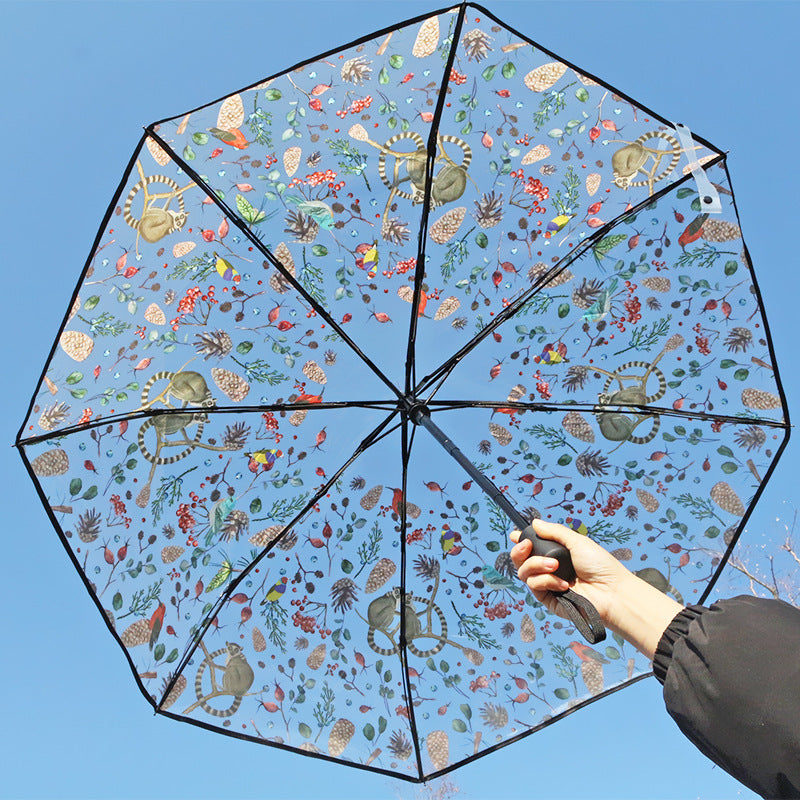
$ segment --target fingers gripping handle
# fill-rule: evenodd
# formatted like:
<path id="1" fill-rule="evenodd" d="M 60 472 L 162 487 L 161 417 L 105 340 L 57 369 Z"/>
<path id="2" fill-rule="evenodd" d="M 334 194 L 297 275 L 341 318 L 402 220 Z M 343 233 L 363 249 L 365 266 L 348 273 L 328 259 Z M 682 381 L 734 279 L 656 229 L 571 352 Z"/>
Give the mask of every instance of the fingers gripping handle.
<path id="1" fill-rule="evenodd" d="M 539 537 L 536 533 L 532 525 L 528 525 L 521 533 L 519 541 L 528 540 L 533 543 L 532 555 L 553 558 L 559 561 L 559 566 L 554 574 L 568 582 L 574 581 L 576 577 L 569 550 L 557 542 Z"/>
<path id="2" fill-rule="evenodd" d="M 584 597 L 571 589 L 557 595 L 558 604 L 584 638 L 591 644 L 596 644 L 606 638 L 605 628 L 599 614 L 592 604 Z M 559 561 L 559 566 L 554 574 L 570 583 L 577 579 L 569 550 L 557 542 L 539 537 L 530 524 L 521 533 L 519 541 L 530 540 L 533 545 L 532 555 L 553 558 Z"/>

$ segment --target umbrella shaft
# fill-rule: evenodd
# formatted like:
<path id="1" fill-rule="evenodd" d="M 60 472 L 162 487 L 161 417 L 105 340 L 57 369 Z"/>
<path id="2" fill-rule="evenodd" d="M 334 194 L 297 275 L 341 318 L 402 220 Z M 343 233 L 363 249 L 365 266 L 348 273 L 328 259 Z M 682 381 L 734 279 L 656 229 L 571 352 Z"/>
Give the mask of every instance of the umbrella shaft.
<path id="1" fill-rule="evenodd" d="M 433 436 L 463 468 L 468 474 L 481 488 L 503 511 L 509 518 L 516 528 L 522 531 L 528 526 L 528 522 L 501 491 L 469 460 L 443 431 L 433 422 L 427 409 L 417 407 L 411 410 L 412 421 L 426 428 Z"/>

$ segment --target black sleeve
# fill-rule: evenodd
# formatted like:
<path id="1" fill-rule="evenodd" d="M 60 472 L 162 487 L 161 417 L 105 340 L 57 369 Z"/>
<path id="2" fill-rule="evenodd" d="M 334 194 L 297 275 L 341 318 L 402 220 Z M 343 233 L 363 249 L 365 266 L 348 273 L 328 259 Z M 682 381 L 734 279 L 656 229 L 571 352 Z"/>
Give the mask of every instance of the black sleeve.
<path id="1" fill-rule="evenodd" d="M 678 614 L 662 636 L 654 660 L 654 673 L 663 686 L 667 710 L 684 734 L 708 757 L 749 788 L 767 798 L 800 798 L 800 610 L 782 601 L 742 596 L 715 603 L 708 608 L 690 605 Z"/>

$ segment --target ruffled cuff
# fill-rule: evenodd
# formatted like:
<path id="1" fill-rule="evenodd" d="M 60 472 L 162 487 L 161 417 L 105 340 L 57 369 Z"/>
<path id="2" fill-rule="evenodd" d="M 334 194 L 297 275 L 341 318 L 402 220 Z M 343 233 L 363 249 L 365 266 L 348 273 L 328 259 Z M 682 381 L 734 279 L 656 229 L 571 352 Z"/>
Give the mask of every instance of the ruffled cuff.
<path id="1" fill-rule="evenodd" d="M 665 682 L 668 669 L 671 662 L 674 645 L 677 641 L 688 633 L 690 623 L 708 609 L 700 605 L 690 605 L 681 610 L 673 619 L 662 635 L 656 650 L 653 661 L 653 673 L 662 686 Z"/>

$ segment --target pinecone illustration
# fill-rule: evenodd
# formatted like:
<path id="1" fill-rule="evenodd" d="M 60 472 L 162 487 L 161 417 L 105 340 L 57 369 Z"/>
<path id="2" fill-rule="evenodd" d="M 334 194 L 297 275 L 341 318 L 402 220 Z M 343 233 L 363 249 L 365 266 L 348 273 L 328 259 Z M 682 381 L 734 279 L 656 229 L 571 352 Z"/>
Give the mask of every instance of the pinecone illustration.
<path id="1" fill-rule="evenodd" d="M 333 606 L 334 610 L 340 613 L 351 608 L 356 598 L 356 587 L 354 581 L 348 577 L 343 577 L 334 582 L 331 588 L 331 596 L 333 600 Z"/>
<path id="2" fill-rule="evenodd" d="M 328 742 L 328 751 L 331 756 L 336 757 L 340 756 L 347 747 L 355 732 L 355 727 L 352 722 L 344 718 L 340 718 L 334 724 L 329 735 Z"/>
<path id="3" fill-rule="evenodd" d="M 565 268 L 545 284 L 542 288 L 552 288 L 566 283 L 576 277 L 570 270 Z M 529 268 L 528 278 L 531 283 L 538 281 L 543 275 L 549 271 L 550 267 L 546 264 L 542 262 L 538 262 Z"/>
<path id="4" fill-rule="evenodd" d="M 31 467 L 35 475 L 39 477 L 49 477 L 66 474 L 69 468 L 69 459 L 67 454 L 63 449 L 56 448 L 47 451 L 36 457 L 31 463 Z"/>
<path id="5" fill-rule="evenodd" d="M 47 431 L 53 430 L 66 420 L 70 407 L 64 402 L 59 402 L 45 409 L 40 416 L 38 423 L 40 428 Z"/>
<path id="6" fill-rule="evenodd" d="M 549 147 L 545 144 L 538 144 L 529 150 L 523 157 L 521 161 L 522 166 L 536 163 L 550 157 L 551 151 Z"/>
<path id="7" fill-rule="evenodd" d="M 503 728 L 508 722 L 508 711 L 504 706 L 487 703 L 480 709 L 480 715 L 485 725 L 496 730 Z"/>
<path id="8" fill-rule="evenodd" d="M 752 332 L 748 328 L 737 326 L 730 329 L 724 343 L 730 352 L 745 352 L 752 343 L 753 339 Z"/>
<path id="9" fill-rule="evenodd" d="M 159 707 L 162 710 L 166 710 L 174 704 L 184 691 L 187 685 L 187 678 L 181 674 L 178 677 L 169 693 L 161 703 Z M 170 677 L 164 678 L 164 686 L 162 687 L 162 691 L 167 687 Z"/>
<path id="10" fill-rule="evenodd" d="M 303 374 L 310 380 L 319 384 L 323 385 L 327 383 L 327 377 L 323 369 L 314 360 L 309 360 L 302 368 Z"/>
<path id="11" fill-rule="evenodd" d="M 264 548 L 270 545 L 284 528 L 280 525 L 273 525 L 259 531 L 251 536 L 248 541 L 255 546 Z"/>
<path id="12" fill-rule="evenodd" d="M 266 640 L 262 631 L 255 625 L 252 629 L 252 635 L 253 649 L 257 652 L 263 652 L 266 648 Z"/>
<path id="13" fill-rule="evenodd" d="M 385 584 L 394 574 L 396 570 L 396 566 L 393 561 L 387 558 L 381 558 L 373 567 L 367 579 L 364 591 L 368 594 L 375 592 Z"/>
<path id="14" fill-rule="evenodd" d="M 293 236 L 295 241 L 306 244 L 314 241 L 319 233 L 319 225 L 312 217 L 308 216 L 301 211 L 290 210 L 285 219 L 286 228 L 283 230 L 287 234 Z"/>
<path id="15" fill-rule="evenodd" d="M 730 241 L 741 238 L 741 230 L 739 226 L 727 220 L 719 220 L 710 218 L 703 223 L 702 230 L 702 236 L 706 241 L 713 242 L 723 242 Z"/>
<path id="16" fill-rule="evenodd" d="M 524 614 L 520 624 L 520 637 L 523 642 L 533 642 L 536 637 L 536 628 L 534 623 L 528 614 Z"/>
<path id="17" fill-rule="evenodd" d="M 240 539 L 240 535 L 246 535 L 249 529 L 249 516 L 245 511 L 238 509 L 234 509 L 229 513 L 225 519 L 220 532 L 228 542 Z"/>
<path id="18" fill-rule="evenodd" d="M 164 564 L 168 564 L 177 560 L 184 552 L 184 548 L 178 545 L 168 545 L 161 550 L 161 559 Z"/>
<path id="19" fill-rule="evenodd" d="M 320 668 L 324 662 L 326 655 L 326 645 L 324 642 L 317 645 L 311 652 L 306 659 L 306 663 L 309 669 L 315 670 Z"/>
<path id="20" fill-rule="evenodd" d="M 88 358 L 93 349 L 94 341 L 90 336 L 82 332 L 76 331 L 64 331 L 59 338 L 59 343 L 66 354 L 75 361 L 81 362 Z"/>
<path id="21" fill-rule="evenodd" d="M 245 379 L 230 371 L 216 367 L 211 369 L 212 378 L 219 389 L 234 402 L 239 402 L 245 398 L 249 391 L 250 385 Z"/>
<path id="22" fill-rule="evenodd" d="M 436 244 L 443 244 L 450 240 L 456 234 L 464 219 L 467 211 L 466 207 L 459 207 L 449 210 L 429 228 L 429 236 Z"/>
<path id="23" fill-rule="evenodd" d="M 669 292 L 671 287 L 671 282 L 669 278 L 658 276 L 643 278 L 642 283 L 643 285 L 652 291 L 663 293 Z"/>
<path id="24" fill-rule="evenodd" d="M 482 61 L 492 49 L 490 45 L 491 38 L 488 34 L 481 30 L 476 28 L 464 34 L 462 38 L 462 45 L 466 53 L 469 60 Z"/>
<path id="25" fill-rule="evenodd" d="M 372 488 L 360 499 L 360 505 L 367 511 L 371 510 L 378 502 L 383 491 L 383 485 L 378 485 Z"/>
<path id="26" fill-rule="evenodd" d="M 357 85 L 363 84 L 371 75 L 371 62 L 363 56 L 357 56 L 344 62 L 341 68 L 341 79 L 346 82 L 351 82 Z"/>
<path id="27" fill-rule="evenodd" d="M 411 756 L 413 749 L 410 741 L 403 731 L 394 731 L 391 735 L 388 747 L 392 756 L 400 760 L 406 760 Z"/>
<path id="28" fill-rule="evenodd" d="M 151 634 L 149 621 L 145 619 L 138 619 L 126 628 L 119 637 L 126 648 L 130 648 L 144 644 L 149 643 Z"/>
<path id="29" fill-rule="evenodd" d="M 78 521 L 76 528 L 76 532 L 81 541 L 88 544 L 96 540 L 98 537 L 102 520 L 102 515 L 93 508 L 80 515 Z"/>
<path id="30" fill-rule="evenodd" d="M 603 667 L 600 662 L 591 660 L 581 662 L 581 675 L 588 691 L 594 696 L 602 692 L 604 688 L 604 682 Z"/>
<path id="31" fill-rule="evenodd" d="M 283 156 L 283 163 L 287 176 L 292 177 L 299 167 L 301 156 L 301 148 L 296 146 L 288 147 Z"/>
<path id="32" fill-rule="evenodd" d="M 503 194 L 497 195 L 493 191 L 488 194 L 482 194 L 480 201 L 475 201 L 475 219 L 482 228 L 487 229 L 495 226 L 501 222 L 503 217 Z"/>
<path id="33" fill-rule="evenodd" d="M 636 495 L 639 502 L 646 511 L 653 513 L 658 510 L 660 504 L 656 496 L 646 490 L 641 488 L 636 488 Z"/>
<path id="34" fill-rule="evenodd" d="M 601 181 L 601 177 L 599 173 L 590 173 L 585 180 L 585 184 L 587 193 L 590 197 L 594 195 L 600 187 Z"/>
<path id="35" fill-rule="evenodd" d="M 562 420 L 562 426 L 569 434 L 578 439 L 585 442 L 592 443 L 595 441 L 595 436 L 591 427 L 584 417 L 578 411 L 571 411 L 566 414 Z"/>
<path id="36" fill-rule="evenodd" d="M 410 236 L 408 224 L 397 218 L 392 218 L 385 221 L 381 228 L 381 235 L 383 239 L 394 244 L 402 244 L 408 240 Z"/>
<path id="37" fill-rule="evenodd" d="M 204 361 L 213 357 L 221 359 L 231 351 L 232 347 L 232 342 L 228 333 L 223 330 L 199 332 L 195 337 L 194 347 L 198 354 L 204 355 Z"/>
<path id="38" fill-rule="evenodd" d="M 748 452 L 754 449 L 760 449 L 766 441 L 766 435 L 763 429 L 755 425 L 751 425 L 744 429 L 736 431 L 735 438 L 737 445 L 746 448 Z"/>
<path id="39" fill-rule="evenodd" d="M 419 30 L 412 51 L 412 55 L 418 58 L 425 58 L 431 55 L 436 50 L 439 40 L 439 28 L 438 17 L 434 16 L 424 21 Z"/>
<path id="40" fill-rule="evenodd" d="M 446 732 L 440 730 L 438 731 L 432 731 L 426 738 L 426 746 L 429 757 L 436 771 L 445 769 L 449 763 L 449 738 Z"/>
<path id="41" fill-rule="evenodd" d="M 292 413 L 289 419 L 289 424 L 295 427 L 299 427 L 305 419 L 308 413 L 307 409 L 301 409 Z"/>
<path id="42" fill-rule="evenodd" d="M 506 428 L 496 423 L 490 422 L 489 425 L 489 430 L 491 434 L 501 446 L 506 446 L 511 442 L 513 437 L 510 431 Z"/>
<path id="43" fill-rule="evenodd" d="M 331 350 L 326 350 L 324 356 L 324 362 L 326 366 L 331 366 L 335 365 L 337 359 L 337 355 L 335 351 Z"/>
<path id="44" fill-rule="evenodd" d="M 780 408 L 781 402 L 778 395 L 762 390 L 751 388 L 745 388 L 741 394 L 741 399 L 744 406 L 748 408 L 759 410 L 767 410 Z"/>
<path id="45" fill-rule="evenodd" d="M 455 297 L 451 296 L 444 299 L 437 310 L 434 315 L 434 320 L 438 321 L 446 318 L 455 312 L 460 306 L 460 301 Z"/>
<path id="46" fill-rule="evenodd" d="M 528 73 L 523 79 L 526 86 L 533 91 L 538 93 L 545 91 L 553 86 L 564 74 L 567 68 L 565 64 L 558 62 L 552 62 L 540 66 Z"/>
<path id="47" fill-rule="evenodd" d="M 166 324 L 166 316 L 163 310 L 155 303 L 151 303 L 144 312 L 145 319 L 152 324 L 160 326 Z"/>
<path id="48" fill-rule="evenodd" d="M 720 481 L 712 487 L 710 494 L 711 498 L 721 509 L 738 517 L 744 516 L 745 508 L 741 500 L 731 487 L 725 481 Z"/>

